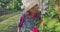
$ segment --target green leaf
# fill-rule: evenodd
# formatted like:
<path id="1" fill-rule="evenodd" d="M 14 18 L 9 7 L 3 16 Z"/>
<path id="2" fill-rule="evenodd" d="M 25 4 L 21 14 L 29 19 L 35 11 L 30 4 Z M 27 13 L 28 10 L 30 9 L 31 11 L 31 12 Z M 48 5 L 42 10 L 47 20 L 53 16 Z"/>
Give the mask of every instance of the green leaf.
<path id="1" fill-rule="evenodd" d="M 60 26 L 58 27 L 56 27 L 55 30 L 56 32 L 60 32 Z"/>
<path id="2" fill-rule="evenodd" d="M 50 29 L 54 27 L 57 22 L 57 19 L 54 18 L 50 20 L 49 21 L 47 24 L 47 29 Z"/>
<path id="3" fill-rule="evenodd" d="M 59 21 L 56 25 L 55 23 L 55 26 L 60 26 L 60 22 Z"/>

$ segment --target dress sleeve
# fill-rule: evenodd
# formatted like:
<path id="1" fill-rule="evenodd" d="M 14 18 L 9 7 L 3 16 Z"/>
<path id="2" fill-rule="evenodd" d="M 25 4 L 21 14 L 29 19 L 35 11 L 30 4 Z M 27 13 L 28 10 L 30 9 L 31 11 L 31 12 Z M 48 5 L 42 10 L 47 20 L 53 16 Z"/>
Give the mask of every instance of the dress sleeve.
<path id="1" fill-rule="evenodd" d="M 23 26 L 24 19 L 24 16 L 22 15 L 21 14 L 19 18 L 18 25 L 16 26 L 21 27 Z"/>

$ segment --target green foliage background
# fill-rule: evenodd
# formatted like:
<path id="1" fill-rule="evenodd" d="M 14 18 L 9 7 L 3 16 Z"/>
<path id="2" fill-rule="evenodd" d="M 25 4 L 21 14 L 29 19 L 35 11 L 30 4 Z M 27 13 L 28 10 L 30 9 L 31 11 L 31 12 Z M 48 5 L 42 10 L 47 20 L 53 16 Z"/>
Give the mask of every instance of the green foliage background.
<path id="1" fill-rule="evenodd" d="M 43 32 L 60 32 L 60 22 L 59 22 L 59 17 L 58 16 L 57 10 L 55 9 L 58 8 L 60 3 L 59 4 L 60 0 L 49 0 L 49 4 L 48 4 L 48 12 L 43 15 L 44 16 L 44 22 L 43 22 L 43 30 L 42 30 Z M 54 2 L 55 1 L 58 2 L 58 4 L 56 4 L 58 7 L 57 7 L 53 4 Z M 56 8 L 55 7 L 56 7 Z"/>

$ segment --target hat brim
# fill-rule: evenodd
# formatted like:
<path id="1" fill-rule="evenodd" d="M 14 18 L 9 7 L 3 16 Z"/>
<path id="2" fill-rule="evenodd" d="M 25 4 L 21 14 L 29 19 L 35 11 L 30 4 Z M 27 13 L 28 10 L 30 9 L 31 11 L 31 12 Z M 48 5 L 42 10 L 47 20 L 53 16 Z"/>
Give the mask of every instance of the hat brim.
<path id="1" fill-rule="evenodd" d="M 33 3 L 29 6 L 24 9 L 24 11 L 28 11 L 38 3 L 36 2 L 34 3 Z"/>

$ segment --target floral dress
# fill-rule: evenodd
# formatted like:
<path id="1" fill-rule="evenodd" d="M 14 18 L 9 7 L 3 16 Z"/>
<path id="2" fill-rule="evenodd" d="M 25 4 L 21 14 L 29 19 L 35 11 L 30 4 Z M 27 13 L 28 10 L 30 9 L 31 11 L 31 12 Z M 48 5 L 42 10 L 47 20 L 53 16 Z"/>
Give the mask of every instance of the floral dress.
<path id="1" fill-rule="evenodd" d="M 31 29 L 35 27 L 38 28 L 40 24 L 41 16 L 40 18 L 41 13 L 35 13 L 37 14 L 33 17 L 34 18 L 30 17 L 30 13 L 29 15 L 25 13 L 21 13 L 21 16 L 18 23 L 18 27 L 19 27 L 23 28 L 20 30 L 23 32 L 29 32 L 33 30 Z"/>

